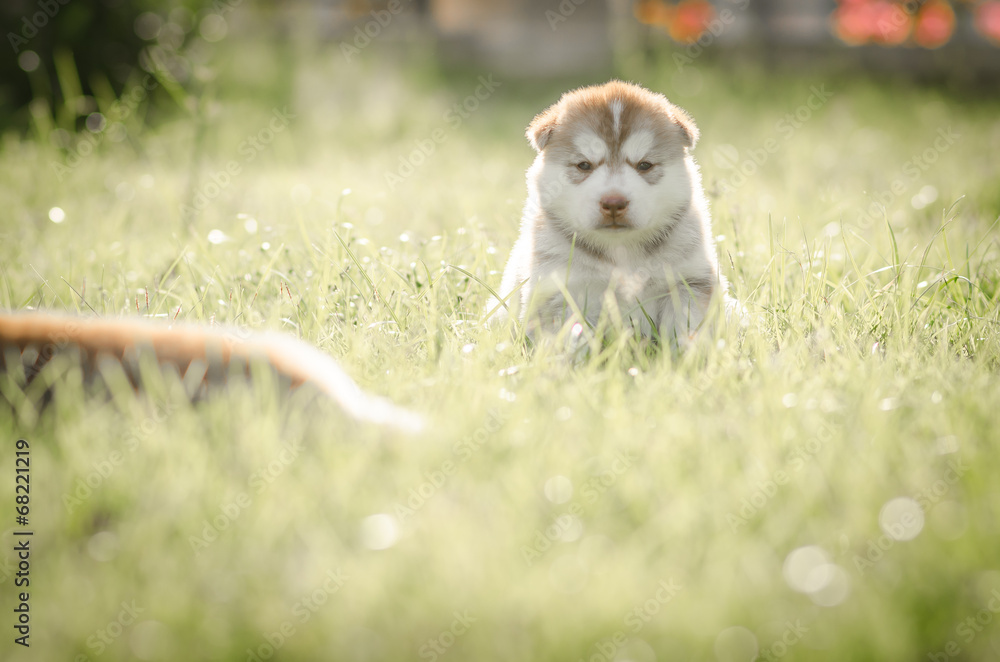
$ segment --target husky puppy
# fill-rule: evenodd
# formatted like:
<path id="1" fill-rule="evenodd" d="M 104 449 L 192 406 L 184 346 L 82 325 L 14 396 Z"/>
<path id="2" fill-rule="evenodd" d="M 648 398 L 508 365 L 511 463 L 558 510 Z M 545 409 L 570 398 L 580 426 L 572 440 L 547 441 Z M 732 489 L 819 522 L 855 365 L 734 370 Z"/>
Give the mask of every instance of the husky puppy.
<path id="1" fill-rule="evenodd" d="M 653 334 L 668 342 L 684 344 L 700 326 L 713 295 L 725 292 L 711 231 L 709 212 L 697 164 L 690 153 L 700 134 L 691 118 L 663 96 L 628 82 L 612 81 L 606 84 L 573 90 L 532 120 L 525 135 L 538 154 L 527 172 L 528 193 L 519 236 L 513 248 L 498 292 L 506 306 L 493 298 L 487 311 L 495 311 L 490 323 L 512 316 L 520 320 L 531 335 L 538 330 L 558 330 L 570 318 L 596 326 L 603 311 L 648 336 Z"/>

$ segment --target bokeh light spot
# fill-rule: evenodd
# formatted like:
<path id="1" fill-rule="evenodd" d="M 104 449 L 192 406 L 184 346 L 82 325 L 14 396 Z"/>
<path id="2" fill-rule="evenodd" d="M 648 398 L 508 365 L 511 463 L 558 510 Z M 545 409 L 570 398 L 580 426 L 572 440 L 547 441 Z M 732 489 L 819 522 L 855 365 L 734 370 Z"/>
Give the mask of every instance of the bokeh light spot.
<path id="1" fill-rule="evenodd" d="M 228 34 L 228 26 L 224 18 L 220 14 L 211 13 L 204 17 L 199 26 L 199 33 L 205 41 L 212 42 L 216 42 L 222 40 Z"/>
<path id="2" fill-rule="evenodd" d="M 825 607 L 831 607 L 841 604 L 848 596 L 850 592 L 850 579 L 846 571 L 838 565 L 830 563 L 816 568 L 812 572 L 824 580 L 824 584 L 818 589 L 809 593 L 810 600 L 815 604 Z"/>
<path id="3" fill-rule="evenodd" d="M 830 582 L 830 560 L 826 552 L 818 546 L 811 545 L 798 548 L 789 553 L 785 560 L 782 572 L 788 586 L 797 592 L 809 594 L 823 589 Z"/>
<path id="4" fill-rule="evenodd" d="M 366 518 L 362 521 L 361 530 L 361 541 L 363 546 L 372 550 L 382 550 L 393 546 L 398 538 L 398 528 L 395 520 L 391 515 L 380 513 Z"/>
<path id="5" fill-rule="evenodd" d="M 547 499 L 552 503 L 561 504 L 571 500 L 573 493 L 573 488 L 571 480 L 565 476 L 561 475 L 555 475 L 548 479 L 544 486 L 544 493 Z"/>
<path id="6" fill-rule="evenodd" d="M 29 73 L 35 71 L 40 65 L 40 59 L 37 53 L 31 50 L 24 50 L 18 57 L 18 66 L 24 71 Z"/>
<path id="7" fill-rule="evenodd" d="M 954 11 L 948 3 L 938 0 L 931 0 L 922 6 L 917 16 L 914 32 L 914 40 L 921 46 L 932 49 L 940 47 L 949 41 L 954 31 L 956 21 Z"/>
<path id="8" fill-rule="evenodd" d="M 985 37 L 1000 46 L 1000 1 L 989 1 L 983 3 L 976 8 L 975 24 L 978 31 Z"/>
<path id="9" fill-rule="evenodd" d="M 923 511 L 919 504 L 914 499 L 907 497 L 900 497 L 888 501 L 882 508 L 879 515 L 879 525 L 883 532 L 895 540 L 906 541 L 914 539 L 923 530 L 925 519 Z"/>

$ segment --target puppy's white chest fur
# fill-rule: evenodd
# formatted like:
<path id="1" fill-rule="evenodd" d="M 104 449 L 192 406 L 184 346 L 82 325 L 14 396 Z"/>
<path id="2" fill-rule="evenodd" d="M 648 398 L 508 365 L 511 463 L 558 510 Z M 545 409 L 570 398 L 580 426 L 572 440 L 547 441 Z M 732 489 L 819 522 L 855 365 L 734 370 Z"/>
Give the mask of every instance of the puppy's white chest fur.
<path id="1" fill-rule="evenodd" d="M 605 314 L 648 335 L 655 333 L 683 342 L 697 329 L 720 282 L 707 205 L 698 169 L 690 153 L 699 133 L 688 115 L 661 96 L 637 86 L 615 81 L 605 85 L 575 90 L 535 118 L 528 130 L 528 138 L 539 154 L 527 174 L 528 195 L 519 236 L 506 267 L 500 291 L 509 312 L 527 324 L 529 330 L 557 329 L 574 316 L 594 325 Z"/>
<path id="2" fill-rule="evenodd" d="M 539 264 L 535 270 L 538 276 L 532 294 L 541 301 L 536 315 L 549 326 L 556 328 L 571 312 L 578 312 L 591 325 L 598 325 L 600 314 L 609 312 L 631 327 L 638 327 L 646 335 L 650 335 L 654 324 L 662 317 L 671 289 L 665 274 L 659 273 L 656 261 L 633 255 L 626 255 L 613 262 L 597 260 L 590 256 L 575 254 L 568 270 L 563 260 L 551 260 L 544 264 Z M 576 306 L 571 307 L 563 296 L 565 292 Z"/>

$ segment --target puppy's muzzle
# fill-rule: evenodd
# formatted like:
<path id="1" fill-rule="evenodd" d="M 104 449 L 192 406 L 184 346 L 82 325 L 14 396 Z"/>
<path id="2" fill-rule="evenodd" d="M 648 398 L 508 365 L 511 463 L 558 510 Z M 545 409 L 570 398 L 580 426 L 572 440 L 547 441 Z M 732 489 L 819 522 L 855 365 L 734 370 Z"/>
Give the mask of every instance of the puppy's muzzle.
<path id="1" fill-rule="evenodd" d="M 600 206 L 602 215 L 601 222 L 601 228 L 620 228 L 628 227 L 629 223 L 626 217 L 626 213 L 629 203 L 628 199 L 624 196 L 620 194 L 609 194 L 604 196 L 600 200 Z"/>

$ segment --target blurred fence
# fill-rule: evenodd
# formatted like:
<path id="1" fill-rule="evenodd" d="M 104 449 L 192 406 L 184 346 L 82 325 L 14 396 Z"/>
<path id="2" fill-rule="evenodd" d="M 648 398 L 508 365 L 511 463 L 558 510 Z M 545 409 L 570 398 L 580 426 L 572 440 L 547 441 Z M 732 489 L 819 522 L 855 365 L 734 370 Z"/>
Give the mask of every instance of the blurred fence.
<path id="1" fill-rule="evenodd" d="M 1000 80 L 1000 0 L 545 0 L 50 0 L 5 0 L 0 6 L 0 22 L 12 57 L 0 58 L 0 125 L 38 118 L 61 107 L 64 115 L 87 116 L 86 108 L 74 108 L 66 100 L 111 99 L 158 62 L 163 73 L 177 76 L 181 85 L 220 41 L 238 39 L 267 44 L 307 43 L 339 49 L 345 58 L 362 57 L 373 43 L 380 54 L 407 57 L 416 41 L 428 46 L 443 62 L 481 67 L 510 76 L 546 76 L 607 73 L 618 58 L 666 52 L 681 57 L 693 51 L 743 60 L 757 60 L 769 66 L 812 66 L 825 60 L 853 67 L 980 82 Z"/>
<path id="2" fill-rule="evenodd" d="M 289 6 L 288 11 L 311 11 L 330 38 L 348 39 L 382 32 L 377 17 L 393 8 L 420 15 L 421 24 L 432 31 L 443 55 L 457 61 L 477 61 L 513 75 L 543 75 L 589 71 L 609 64 L 615 52 L 697 44 L 704 49 L 755 57 L 769 63 L 814 63 L 817 59 L 834 60 L 846 58 L 867 68 L 929 73 L 1000 74 L 1000 0 L 697 0 L 430 0 L 420 3 L 403 0 L 332 0 Z"/>

